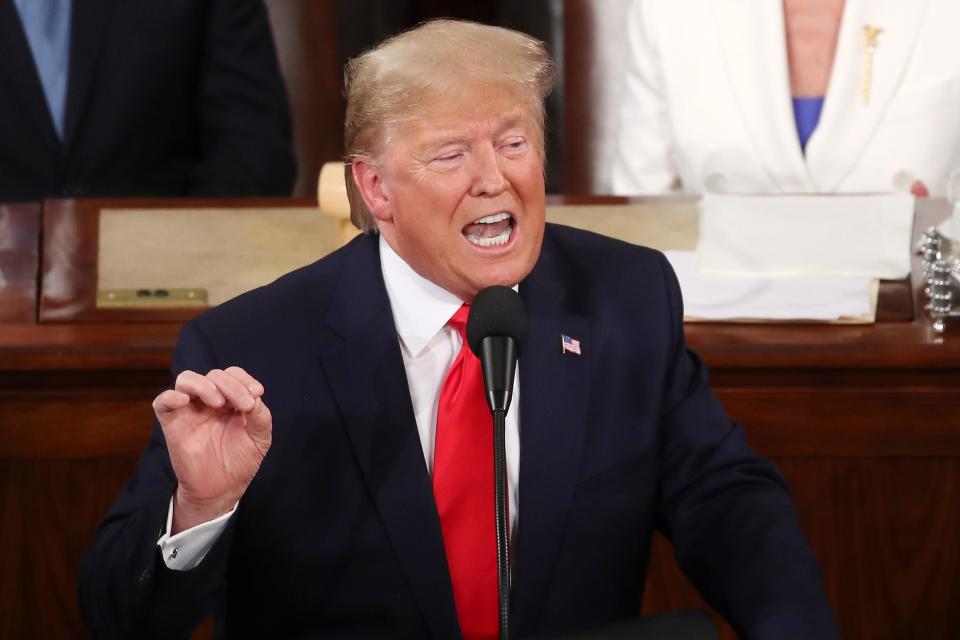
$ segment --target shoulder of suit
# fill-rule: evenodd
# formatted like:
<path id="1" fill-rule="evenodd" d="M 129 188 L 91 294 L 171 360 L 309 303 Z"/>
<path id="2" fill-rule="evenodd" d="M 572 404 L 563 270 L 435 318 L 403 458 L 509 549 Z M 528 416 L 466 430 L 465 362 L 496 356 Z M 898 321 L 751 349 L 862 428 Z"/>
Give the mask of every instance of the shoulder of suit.
<path id="1" fill-rule="evenodd" d="M 557 279 L 577 291 L 577 295 L 627 297 L 643 289 L 662 287 L 665 280 L 669 280 L 669 263 L 661 252 L 651 248 L 630 243 L 592 232 L 561 225 L 549 225 L 544 240 L 539 268 L 542 273 L 553 273 Z"/>
<path id="2" fill-rule="evenodd" d="M 598 254 L 607 257 L 612 260 L 617 258 L 648 259 L 658 259 L 662 257 L 662 253 L 652 248 L 632 243 L 591 231 L 558 224 L 548 223 L 545 235 L 544 247 L 553 251 L 554 245 L 559 249 L 587 254 Z"/>

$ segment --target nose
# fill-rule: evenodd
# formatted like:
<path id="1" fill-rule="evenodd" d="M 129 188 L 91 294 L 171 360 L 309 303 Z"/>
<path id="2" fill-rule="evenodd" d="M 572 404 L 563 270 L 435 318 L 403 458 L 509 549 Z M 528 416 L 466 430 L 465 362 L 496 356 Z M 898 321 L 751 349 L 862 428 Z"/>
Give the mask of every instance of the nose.
<path id="1" fill-rule="evenodd" d="M 500 165 L 501 158 L 499 158 L 495 148 L 491 145 L 481 145 L 474 155 L 474 177 L 471 189 L 471 195 L 478 197 L 499 195 L 507 188 L 507 180 Z"/>

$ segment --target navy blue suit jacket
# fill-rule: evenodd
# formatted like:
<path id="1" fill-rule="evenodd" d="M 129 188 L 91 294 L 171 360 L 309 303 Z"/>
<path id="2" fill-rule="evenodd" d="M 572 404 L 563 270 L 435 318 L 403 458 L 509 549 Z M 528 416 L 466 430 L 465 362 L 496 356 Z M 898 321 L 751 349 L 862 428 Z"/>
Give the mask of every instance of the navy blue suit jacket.
<path id="1" fill-rule="evenodd" d="M 91 196 L 282 195 L 290 193 L 295 173 L 288 106 L 263 0 L 85 0 L 73 2 L 64 139 L 58 138 L 20 18 L 12 0 L 0 0 L 0 197 L 2 201 Z"/>
<path id="2" fill-rule="evenodd" d="M 218 601 L 229 637 L 458 637 L 459 633 L 436 509 L 418 435 L 396 332 L 381 273 L 376 236 L 362 236 L 332 255 L 208 312 L 184 328 L 175 353 L 175 371 L 241 365 L 264 384 L 274 419 L 274 443 L 224 534 L 197 569 L 169 572 L 155 551 L 175 484 L 161 432 L 157 428 L 135 475 L 100 528 L 80 573 L 81 603 L 86 622 L 96 636 L 169 636 L 196 623 Z M 680 291 L 669 265 L 660 253 L 581 231 L 548 225 L 540 260 L 519 288 L 528 312 L 529 337 L 521 355 L 519 519 L 513 545 L 511 608 L 513 635 L 551 634 L 581 629 L 639 612 L 653 530 L 660 529 L 672 540 L 681 566 L 711 604 L 748 637 L 827 638 L 837 635 L 817 565 L 803 538 L 783 481 L 771 463 L 754 454 L 711 392 L 702 362 L 684 346 Z M 581 340 L 582 356 L 561 352 L 561 333 Z"/>

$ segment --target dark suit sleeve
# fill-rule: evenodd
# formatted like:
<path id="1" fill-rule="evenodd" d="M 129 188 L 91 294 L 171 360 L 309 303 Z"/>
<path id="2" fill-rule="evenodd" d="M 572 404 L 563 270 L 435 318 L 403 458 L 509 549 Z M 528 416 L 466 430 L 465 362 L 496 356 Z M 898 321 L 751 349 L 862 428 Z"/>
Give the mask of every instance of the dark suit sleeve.
<path id="1" fill-rule="evenodd" d="M 663 400 L 660 491 L 658 513 L 659 527 L 673 542 L 677 562 L 703 595 L 745 638 L 829 638 L 840 637 L 826 598 L 820 570 L 805 540 L 784 481 L 772 463 L 749 449 L 740 426 L 731 423 L 708 385 L 706 369 L 697 356 L 686 348 L 683 332 L 683 309 L 678 282 L 668 263 L 663 259 L 663 272 L 673 325 L 672 363 L 667 374 Z"/>
<path id="2" fill-rule="evenodd" d="M 292 152 L 290 116 L 285 88 L 280 74 L 267 15 L 262 0 L 212 0 L 207 10 L 198 95 L 202 143 L 202 160 L 190 176 L 189 195 L 289 195 L 295 175 L 295 163 Z"/>
<path id="3" fill-rule="evenodd" d="M 78 581 L 79 602 L 84 621 L 94 638 L 166 638 L 187 637 L 211 610 L 222 585 L 234 522 L 229 524 L 200 565 L 191 571 L 170 571 L 158 554 L 157 541 L 165 530 L 169 503 L 177 485 L 161 429 L 155 421 L 150 440 L 133 477 L 127 482 L 109 514 L 99 527 L 81 565 Z M 190 324 L 181 333 L 174 356 L 174 375 L 185 369 L 205 372 L 218 366 L 203 335 Z"/>

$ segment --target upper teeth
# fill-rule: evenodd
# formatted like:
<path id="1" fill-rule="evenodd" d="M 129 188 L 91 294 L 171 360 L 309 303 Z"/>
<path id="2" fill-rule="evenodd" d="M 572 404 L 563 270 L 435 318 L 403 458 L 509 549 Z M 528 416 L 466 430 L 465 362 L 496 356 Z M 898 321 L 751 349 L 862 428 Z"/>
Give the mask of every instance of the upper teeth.
<path id="1" fill-rule="evenodd" d="M 491 224 L 504 220 L 511 218 L 509 214 L 505 212 L 501 212 L 499 213 L 493 214 L 479 219 L 475 221 L 475 224 Z"/>

